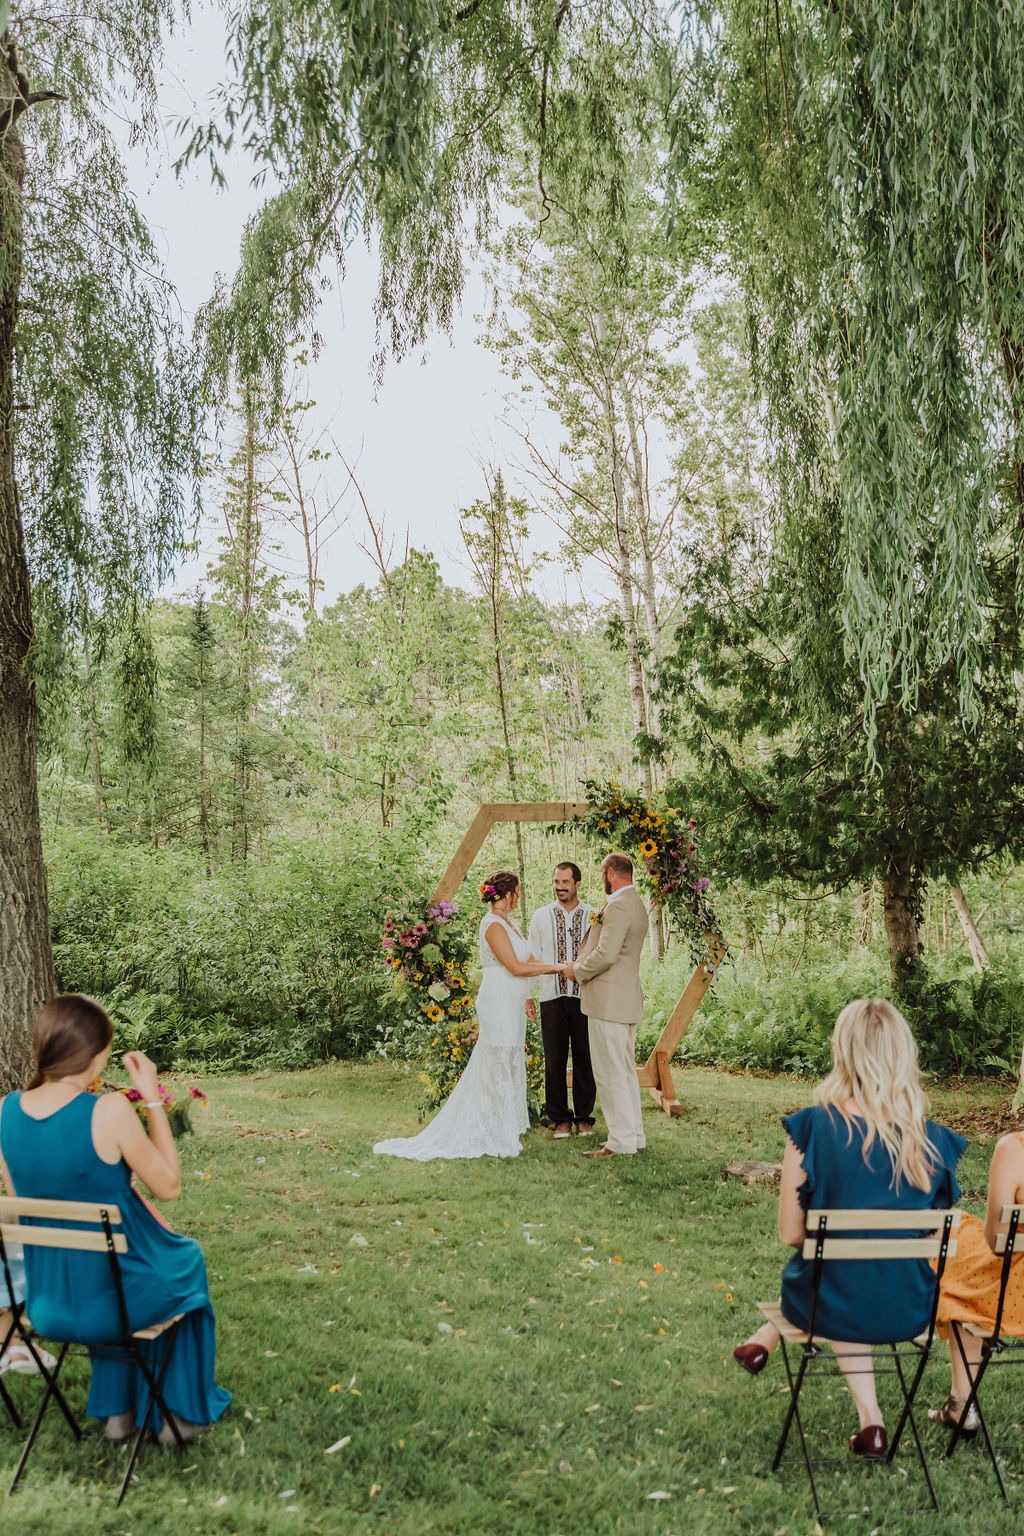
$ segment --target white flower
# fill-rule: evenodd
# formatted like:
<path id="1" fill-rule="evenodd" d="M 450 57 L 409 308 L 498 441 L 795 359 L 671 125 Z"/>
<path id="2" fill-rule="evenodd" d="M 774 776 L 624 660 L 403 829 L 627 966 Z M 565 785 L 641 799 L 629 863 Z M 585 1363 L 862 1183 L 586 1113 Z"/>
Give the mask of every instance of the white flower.
<path id="1" fill-rule="evenodd" d="M 450 995 L 450 989 L 442 981 L 435 981 L 428 989 L 428 995 L 437 1002 L 444 1002 Z"/>

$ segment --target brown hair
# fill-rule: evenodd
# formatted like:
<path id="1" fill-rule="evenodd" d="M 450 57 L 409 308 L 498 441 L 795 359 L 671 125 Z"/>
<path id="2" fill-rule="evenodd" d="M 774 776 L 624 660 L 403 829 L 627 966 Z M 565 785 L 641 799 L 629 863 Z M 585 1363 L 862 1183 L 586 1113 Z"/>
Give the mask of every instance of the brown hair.
<path id="1" fill-rule="evenodd" d="M 516 874 L 505 870 L 500 870 L 490 874 L 481 885 L 480 890 L 481 899 L 485 904 L 492 905 L 499 900 L 518 889 L 520 883 L 519 878 Z"/>
<path id="2" fill-rule="evenodd" d="M 616 852 L 608 855 L 603 861 L 602 868 L 614 871 L 617 875 L 631 879 L 634 871 L 631 859 L 626 854 Z"/>
<path id="3" fill-rule="evenodd" d="M 113 1037 L 113 1025 L 105 1010 L 95 1001 L 83 995 L 72 993 L 51 998 L 42 1006 L 33 1023 L 33 1048 L 37 1070 L 28 1088 L 37 1088 L 45 1082 L 75 1075 L 83 1071 L 93 1059 L 109 1045 Z"/>
<path id="4" fill-rule="evenodd" d="M 582 881 L 582 873 L 578 865 L 571 861 L 562 861 L 555 866 L 555 874 L 560 870 L 565 870 L 569 871 L 575 883 L 578 884 Z"/>

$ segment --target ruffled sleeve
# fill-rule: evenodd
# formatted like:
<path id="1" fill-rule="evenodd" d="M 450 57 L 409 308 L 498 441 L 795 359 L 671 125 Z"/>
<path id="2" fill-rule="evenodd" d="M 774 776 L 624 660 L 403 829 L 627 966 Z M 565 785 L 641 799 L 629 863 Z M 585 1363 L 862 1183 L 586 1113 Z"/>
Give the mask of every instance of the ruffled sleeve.
<path id="1" fill-rule="evenodd" d="M 805 1179 L 796 1192 L 802 1210 L 812 1209 L 815 1184 L 815 1160 L 814 1149 L 816 1124 L 820 1112 L 816 1106 L 810 1106 L 804 1109 L 782 1117 L 782 1124 L 789 1138 L 800 1152 Z"/>
<path id="2" fill-rule="evenodd" d="M 929 1138 L 937 1157 L 935 1200 L 936 1208 L 955 1205 L 961 1198 L 961 1189 L 957 1179 L 955 1170 L 968 1144 L 967 1139 L 947 1127 L 928 1120 L 926 1124 Z"/>

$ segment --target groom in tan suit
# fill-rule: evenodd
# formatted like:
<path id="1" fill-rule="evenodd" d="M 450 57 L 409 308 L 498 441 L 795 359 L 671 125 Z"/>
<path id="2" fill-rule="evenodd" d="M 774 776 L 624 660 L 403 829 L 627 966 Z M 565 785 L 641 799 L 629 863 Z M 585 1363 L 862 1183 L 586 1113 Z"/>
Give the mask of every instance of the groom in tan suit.
<path id="1" fill-rule="evenodd" d="M 639 1086 L 635 1066 L 635 1035 L 642 1016 L 643 1002 L 639 979 L 639 961 L 648 930 L 647 907 L 633 883 L 633 865 L 627 856 L 615 852 L 607 856 L 600 867 L 608 902 L 582 942 L 578 960 L 566 973 L 579 982 L 581 1011 L 588 1017 L 592 1067 L 608 1130 L 606 1144 L 583 1155 L 594 1157 L 634 1154 L 645 1146 Z"/>

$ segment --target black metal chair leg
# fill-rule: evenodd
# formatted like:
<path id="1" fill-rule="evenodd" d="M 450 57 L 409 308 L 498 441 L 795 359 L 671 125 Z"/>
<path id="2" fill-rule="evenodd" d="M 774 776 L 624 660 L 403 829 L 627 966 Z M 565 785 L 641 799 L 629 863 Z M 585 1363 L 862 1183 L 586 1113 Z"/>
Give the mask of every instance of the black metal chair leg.
<path id="1" fill-rule="evenodd" d="M 57 1387 L 57 1379 L 70 1345 L 64 1343 L 52 1374 L 48 1373 L 46 1389 L 27 1441 L 22 1451 L 8 1492 L 13 1494 L 21 1478 L 51 1400 Z M 75 1428 L 76 1438 L 81 1438 L 81 1432 L 76 1424 Z"/>
<path id="2" fill-rule="evenodd" d="M 186 1444 L 168 1407 L 163 1396 L 163 1383 L 178 1336 L 180 1322 L 165 1335 L 166 1345 L 163 1358 L 155 1375 L 141 1348 L 133 1346 L 134 1363 L 140 1368 L 147 1385 L 147 1397 L 139 1417 L 140 1421 L 118 1496 L 117 1505 L 121 1504 L 127 1492 L 145 1433 L 145 1424 L 152 1406 L 157 1405 L 165 1422 L 169 1424 L 179 1449 L 184 1449 Z"/>
<path id="3" fill-rule="evenodd" d="M 22 1419 L 2 1377 L 0 1377 L 0 1398 L 13 1425 L 17 1430 L 24 1427 Z"/>

